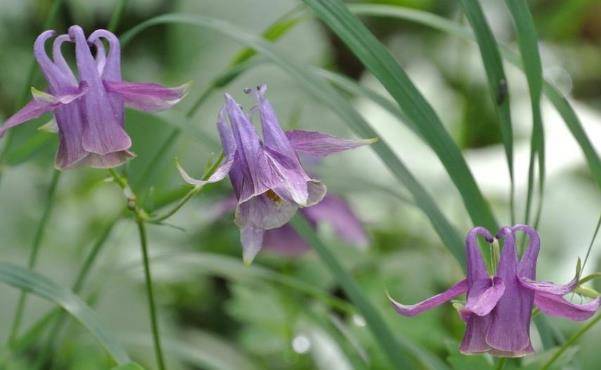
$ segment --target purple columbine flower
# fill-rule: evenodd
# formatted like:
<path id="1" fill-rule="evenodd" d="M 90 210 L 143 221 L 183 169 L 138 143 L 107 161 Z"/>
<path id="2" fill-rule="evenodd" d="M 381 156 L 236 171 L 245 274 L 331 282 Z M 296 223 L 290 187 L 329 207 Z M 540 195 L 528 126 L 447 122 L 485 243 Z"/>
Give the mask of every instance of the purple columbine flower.
<path id="1" fill-rule="evenodd" d="M 322 200 L 326 192 L 326 186 L 319 181 L 310 177 L 303 168 L 298 157 L 298 152 L 316 156 L 324 156 L 374 142 L 371 140 L 354 140 L 340 139 L 323 133 L 299 130 L 284 132 L 269 101 L 265 98 L 266 86 L 261 84 L 255 91 L 258 112 L 262 127 L 262 139 L 256 132 L 250 118 L 230 95 L 225 94 L 225 104 L 220 112 L 217 124 L 224 150 L 225 159 L 212 177 L 206 181 L 193 179 L 180 168 L 184 180 L 199 187 L 208 182 L 218 181 L 228 173 L 237 199 L 235 221 L 241 230 L 244 263 L 250 264 L 262 246 L 265 230 L 277 229 L 288 223 L 298 209 L 315 205 Z"/>
<path id="2" fill-rule="evenodd" d="M 396 311 L 405 316 L 413 316 L 438 306 L 462 294 L 467 293 L 466 305 L 459 312 L 466 325 L 466 331 L 460 349 L 463 354 L 475 354 L 487 352 L 495 356 L 506 357 L 521 357 L 533 351 L 529 333 L 533 306 L 538 307 L 542 313 L 578 321 L 589 319 L 600 308 L 601 297 L 584 304 L 574 304 L 563 297 L 575 288 L 578 282 L 578 277 L 564 285 L 535 281 L 536 266 L 540 245 L 539 235 L 534 229 L 526 225 L 517 225 L 512 228 L 503 226 L 496 237 L 505 241 L 495 277 L 489 276 L 477 244 L 477 236 L 482 235 L 488 243 L 493 243 L 493 237 L 485 228 L 477 227 L 470 231 L 466 239 L 467 277 L 445 292 L 413 305 L 403 305 L 389 298 Z M 525 232 L 529 238 L 529 246 L 519 261 L 517 254 L 514 234 L 518 231 Z"/>
<path id="3" fill-rule="evenodd" d="M 0 137 L 9 129 L 38 117 L 48 112 L 53 112 L 56 122 L 60 141 L 56 159 L 56 168 L 66 169 L 84 165 L 101 168 L 108 168 L 117 166 L 134 156 L 129 150 L 132 144 L 130 138 L 124 128 L 124 105 L 144 111 L 156 111 L 170 108 L 184 97 L 187 91 L 187 85 L 174 88 L 167 88 L 157 84 L 147 83 L 134 83 L 123 81 L 121 75 L 120 43 L 117 37 L 107 30 L 96 30 L 87 40 L 80 26 L 71 26 L 68 33 L 55 37 L 52 49 L 53 59 L 49 57 L 45 50 L 46 41 L 55 35 L 55 31 L 46 31 L 39 35 L 34 44 L 34 55 L 48 83 L 48 94 L 33 89 L 33 100 L 8 119 L 0 129 Z M 75 58 L 78 72 L 76 77 L 62 55 L 61 47 L 64 42 L 75 42 Z M 102 39 L 108 40 L 109 50 L 107 56 Z M 92 57 L 91 44 L 96 48 L 96 57 Z"/>

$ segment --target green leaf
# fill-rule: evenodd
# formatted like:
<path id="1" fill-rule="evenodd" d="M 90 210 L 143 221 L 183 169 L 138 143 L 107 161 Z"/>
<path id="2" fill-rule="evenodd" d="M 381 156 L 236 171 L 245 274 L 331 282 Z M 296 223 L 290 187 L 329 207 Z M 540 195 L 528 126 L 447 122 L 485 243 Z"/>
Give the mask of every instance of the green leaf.
<path id="1" fill-rule="evenodd" d="M 497 230 L 497 223 L 489 206 L 482 194 L 459 148 L 444 127 L 434 110 L 414 85 L 405 72 L 386 48 L 349 10 L 341 0 L 303 0 L 320 19 L 338 35 L 372 74 L 376 77 L 392 96 L 405 114 L 419 130 L 424 138 L 435 152 L 462 196 L 464 204 L 474 224 L 484 226 L 491 230 Z"/>
<path id="2" fill-rule="evenodd" d="M 121 346 L 114 337 L 111 332 L 106 329 L 97 317 L 95 312 L 91 309 L 76 295 L 69 290 L 59 285 L 40 274 L 12 264 L 6 263 L 0 263 L 0 281 L 17 288 L 22 289 L 57 304 L 79 321 L 96 339 L 104 348 L 113 360 L 118 364 L 127 364 L 131 361 L 125 350 Z"/>
<path id="3" fill-rule="evenodd" d="M 276 49 L 269 43 L 224 21 L 206 17 L 180 14 L 167 14 L 145 21 L 125 33 L 122 38 L 122 43 L 126 44 L 137 34 L 150 26 L 167 23 L 183 23 L 212 29 L 230 37 L 254 49 L 279 66 L 298 81 L 300 85 L 318 100 L 328 106 L 341 117 L 344 122 L 360 137 L 371 138 L 378 136 L 374 129 L 370 126 L 345 98 L 340 95 L 332 86 L 322 79 L 316 76 L 308 69 L 295 63 Z M 416 204 L 427 216 L 441 239 L 458 261 L 463 265 L 464 260 L 462 239 L 438 207 L 435 201 L 392 150 L 385 140 L 381 140 L 370 146 L 378 155 L 391 172 L 408 190 L 412 195 Z"/>
<path id="4" fill-rule="evenodd" d="M 488 370 L 493 370 L 493 365 L 482 355 L 472 356 L 468 356 L 460 354 L 452 354 L 446 359 L 450 363 L 453 370 L 465 370 L 469 369 Z"/>
<path id="5" fill-rule="evenodd" d="M 513 134 L 510 109 L 510 103 L 508 86 L 508 82 L 506 77 L 500 52 L 496 41 L 488 24 L 478 0 L 460 0 L 461 4 L 474 32 L 475 37 L 478 44 L 481 56 L 485 69 L 492 98 L 499 121 L 500 125 L 501 136 L 505 150 L 510 180 L 510 206 L 512 223 L 515 223 L 514 191 L 515 187 L 514 183 L 513 164 Z"/>
<path id="6" fill-rule="evenodd" d="M 110 370 L 143 370 L 145 369 L 138 364 L 136 363 L 129 363 L 124 365 L 118 366 Z"/>
<path id="7" fill-rule="evenodd" d="M 533 194 L 535 157 L 538 156 L 539 187 L 539 205 L 534 224 L 538 224 L 540 213 L 542 207 L 545 173 L 545 163 L 544 130 L 542 121 L 541 102 L 541 95 L 543 86 L 542 65 L 539 53 L 537 36 L 532 17 L 525 0 L 505 0 L 515 24 L 517 35 L 517 39 L 529 88 L 533 121 L 531 144 L 530 160 L 528 174 L 528 184 L 526 208 L 525 223 L 530 223 L 530 213 Z"/>

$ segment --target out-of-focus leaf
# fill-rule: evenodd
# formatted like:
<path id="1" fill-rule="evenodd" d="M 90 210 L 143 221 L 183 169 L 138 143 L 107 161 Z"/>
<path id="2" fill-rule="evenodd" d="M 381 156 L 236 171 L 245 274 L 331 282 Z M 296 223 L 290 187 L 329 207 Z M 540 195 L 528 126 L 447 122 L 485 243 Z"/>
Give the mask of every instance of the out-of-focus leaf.
<path id="1" fill-rule="evenodd" d="M 131 361 L 127 353 L 111 333 L 101 324 L 94 311 L 87 306 L 79 297 L 66 288 L 59 285 L 40 274 L 9 263 L 0 263 L 0 281 L 10 285 L 24 290 L 50 301 L 54 302 L 68 312 L 90 332 L 104 348 L 114 361 L 118 364 L 127 364 Z"/>
<path id="2" fill-rule="evenodd" d="M 110 370 L 143 370 L 145 369 L 138 364 L 134 363 L 130 363 L 128 364 L 122 365 L 114 368 Z"/>

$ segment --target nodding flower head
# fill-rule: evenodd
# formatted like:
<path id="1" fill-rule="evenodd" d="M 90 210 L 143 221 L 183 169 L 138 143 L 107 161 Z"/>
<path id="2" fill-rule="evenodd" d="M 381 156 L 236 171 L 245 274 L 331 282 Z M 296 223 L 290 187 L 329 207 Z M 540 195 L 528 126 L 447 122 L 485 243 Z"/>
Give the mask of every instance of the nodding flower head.
<path id="1" fill-rule="evenodd" d="M 341 139 L 321 132 L 297 130 L 285 132 L 281 127 L 275 112 L 265 95 L 267 90 L 266 85 L 260 85 L 254 90 L 248 89 L 244 91 L 254 94 L 256 105 L 251 111 L 257 111 L 262 129 L 262 138 L 258 135 L 250 117 L 229 94 L 225 94 L 225 103 L 218 116 L 217 125 L 224 151 L 225 159 L 211 182 L 229 175 L 237 200 L 235 215 L 235 221 L 241 230 L 241 240 L 243 248 L 243 260 L 249 265 L 263 245 L 263 237 L 266 230 L 277 229 L 288 223 L 299 208 L 309 207 L 321 202 L 326 192 L 326 186 L 320 181 L 308 175 L 300 163 L 298 152 L 320 157 L 350 149 L 373 142 L 373 140 L 357 140 Z M 193 179 L 180 168 L 183 178 L 191 184 L 202 185 L 208 181 Z"/>
<path id="2" fill-rule="evenodd" d="M 405 316 L 413 316 L 438 306 L 462 294 L 466 294 L 466 303 L 460 311 L 460 316 L 466 323 L 466 330 L 460 349 L 462 353 L 471 354 L 487 352 L 495 356 L 506 357 L 521 357 L 533 351 L 529 331 L 533 308 L 537 307 L 543 313 L 575 320 L 587 320 L 600 308 L 601 299 L 597 298 L 585 304 L 574 304 L 563 297 L 575 288 L 578 282 L 577 277 L 565 285 L 558 285 L 550 282 L 536 281 L 536 265 L 540 247 L 540 237 L 534 229 L 526 225 L 501 228 L 496 237 L 505 242 L 495 276 L 489 276 L 477 243 L 477 236 L 482 235 L 489 244 L 493 242 L 492 236 L 486 229 L 479 227 L 472 229 L 468 234 L 466 241 L 467 277 L 456 284 L 445 292 L 414 305 L 404 305 L 388 297 L 398 313 Z M 529 237 L 529 244 L 522 256 L 518 258 L 515 240 L 516 232 L 523 232 Z"/>
<path id="3" fill-rule="evenodd" d="M 123 81 L 121 75 L 120 47 L 118 38 L 107 30 L 96 30 L 87 40 L 81 26 L 70 26 L 68 33 L 55 37 L 52 48 L 52 59 L 46 54 L 45 43 L 57 34 L 53 31 L 46 31 L 40 34 L 34 44 L 34 55 L 48 83 L 48 92 L 43 92 L 33 89 L 33 99 L 20 110 L 8 119 L 0 129 L 0 137 L 9 129 L 49 112 L 53 113 L 57 126 L 60 141 L 56 159 L 56 168 L 66 169 L 83 165 L 102 168 L 116 167 L 135 155 L 128 151 L 132 144 L 130 138 L 124 128 L 124 109 L 125 105 L 141 110 L 152 111 L 167 109 L 181 100 L 187 92 L 187 86 L 168 88 L 154 83 L 134 83 Z M 76 75 L 71 69 L 62 54 L 61 46 L 65 42 L 75 43 Z M 109 50 L 107 56 L 103 40 L 108 42 Z M 96 56 L 92 56 L 92 47 L 96 52 Z"/>

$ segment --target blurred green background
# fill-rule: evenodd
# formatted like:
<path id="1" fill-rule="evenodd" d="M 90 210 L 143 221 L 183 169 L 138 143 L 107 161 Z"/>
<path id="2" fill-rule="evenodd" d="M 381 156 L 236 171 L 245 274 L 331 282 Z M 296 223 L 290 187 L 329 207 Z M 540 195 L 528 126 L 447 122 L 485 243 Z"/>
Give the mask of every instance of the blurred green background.
<path id="1" fill-rule="evenodd" d="M 232 192 L 228 181 L 210 186 L 168 222 L 176 227 L 153 226 L 149 228 L 161 324 L 170 369 L 387 369 L 389 365 L 359 315 L 326 306 L 323 302 L 282 283 L 281 275 L 291 277 L 347 299 L 314 253 L 291 259 L 263 251 L 250 269 L 242 266 L 238 232 L 231 217 L 216 217 L 215 205 Z M 414 319 L 397 316 L 386 302 L 385 290 L 403 302 L 415 302 L 447 288 L 462 275 L 461 269 L 438 239 L 424 215 L 414 207 L 369 147 L 330 157 L 314 168 L 333 193 L 342 194 L 364 222 L 372 240 L 369 250 L 361 251 L 345 245 L 326 227 L 318 230 L 383 315 L 394 332 L 457 369 L 483 369 L 490 365 L 486 357 L 466 358 L 457 353 L 464 326 L 450 304 Z M 371 30 L 388 46 L 435 109 L 462 149 L 476 178 L 502 224 L 509 224 L 508 193 L 509 185 L 497 123 L 476 45 L 399 19 L 363 18 Z M 341 136 L 353 136 L 336 115 L 302 91 L 294 80 L 275 66 L 263 63 L 245 73 L 224 90 L 211 95 L 192 120 L 183 123 L 183 134 L 166 154 L 156 159 L 152 156 L 174 128 L 178 112 L 153 115 L 128 110 L 126 124 L 138 156 L 124 168 L 146 205 L 184 185 L 173 164 L 176 157 L 196 176 L 220 153 L 214 121 L 226 90 L 246 105 L 252 104 L 241 89 L 267 82 L 269 97 L 284 126 L 317 129 Z M 555 110 L 544 100 L 543 107 L 548 153 L 548 182 L 540 229 L 543 239 L 538 276 L 544 280 L 569 281 L 578 256 L 584 257 L 601 208 L 601 199 L 579 149 Z M 573 104 L 594 145 L 601 147 L 601 4 L 600 0 L 529 1 L 539 34 L 545 77 L 574 99 Z M 56 204 L 43 242 L 37 271 L 68 287 L 102 228 L 120 213 L 124 200 L 117 187 L 106 182 L 106 171 L 81 168 L 62 174 Z M 193 80 L 191 95 L 174 109 L 185 113 L 210 81 L 223 71 L 242 46 L 214 32 L 186 26 L 160 25 L 141 33 L 123 51 L 123 73 L 126 80 L 159 82 L 170 86 Z M 82 294 L 141 365 L 153 370 L 154 362 L 135 224 L 124 219 L 115 226 Z M 57 141 L 53 134 L 37 131 L 47 117 L 17 129 L 4 161 L 0 191 L 0 260 L 25 265 L 51 176 Z M 31 47 L 50 9 L 51 0 L 0 0 L 0 121 L 18 109 L 32 58 Z M 458 230 L 467 231 L 471 226 L 458 194 L 433 152 L 385 110 L 365 98 L 348 97 L 426 186 Z M 256 35 L 299 3 L 291 0 L 130 0 L 117 31 L 118 35 L 151 17 L 174 11 L 224 19 Z M 386 92 L 335 36 L 320 23 L 309 18 L 277 42 L 277 47 L 300 63 L 325 67 L 346 75 L 378 91 Z M 523 73 L 507 65 L 515 134 L 518 214 L 522 214 L 525 195 L 530 119 L 527 87 Z M 110 365 L 105 354 L 80 325 L 71 322 L 55 344 L 54 369 L 107 369 Z M 88 32 L 106 26 L 117 1 L 64 0 L 54 28 L 62 32 L 71 24 L 80 24 Z M 372 2 L 422 9 L 466 25 L 456 0 L 381 0 Z M 512 24 L 504 4 L 496 0 L 481 1 L 497 39 L 515 47 Z M 571 355 L 579 369 L 598 369 L 601 326 L 584 336 Z M 19 293 L 15 288 L 0 286 L 0 343 L 6 340 Z M 32 296 L 25 317 L 26 328 L 53 306 Z M 12 370 L 31 369 L 40 348 L 36 346 L 8 367 Z M 574 332 L 580 324 L 552 319 L 566 336 Z M 596 248 L 586 271 L 600 270 L 601 250 Z M 267 269 L 279 274 L 266 279 L 257 269 Z M 143 171 L 149 164 L 156 169 L 151 178 Z M 33 86 L 45 88 L 39 74 Z M 535 333 L 534 347 L 541 348 Z"/>

